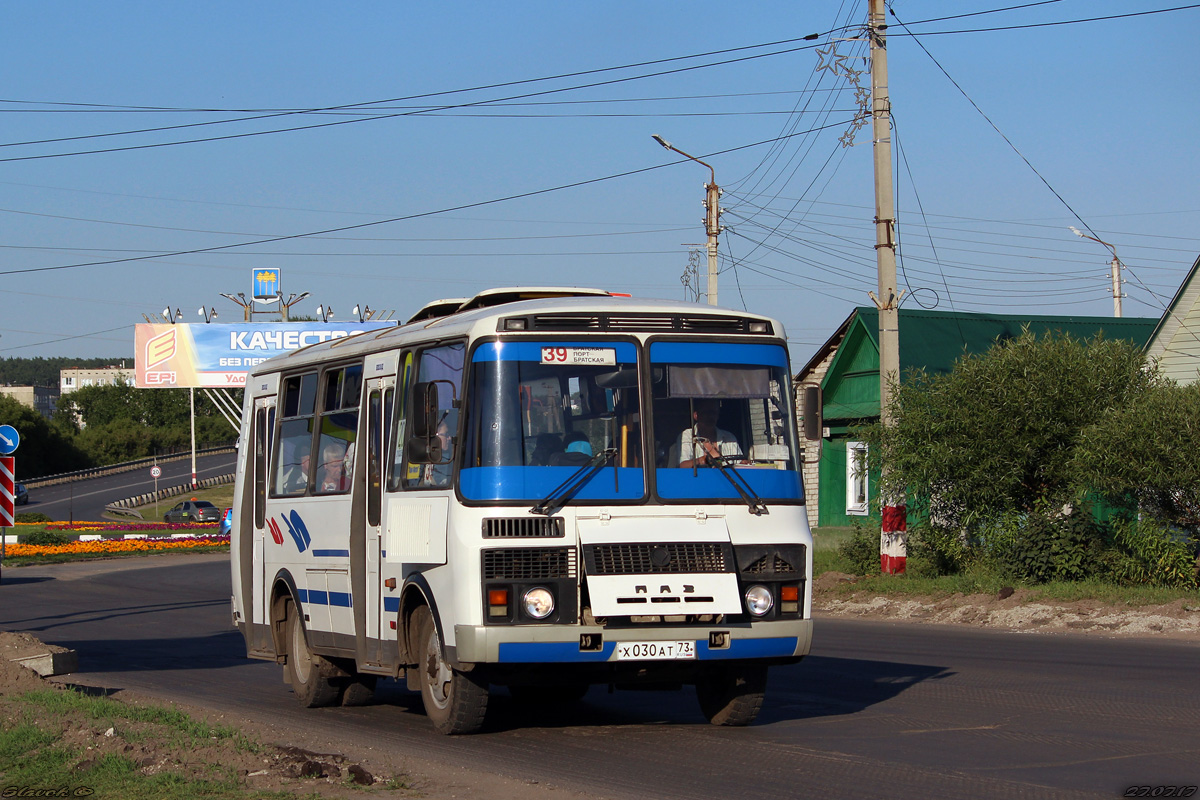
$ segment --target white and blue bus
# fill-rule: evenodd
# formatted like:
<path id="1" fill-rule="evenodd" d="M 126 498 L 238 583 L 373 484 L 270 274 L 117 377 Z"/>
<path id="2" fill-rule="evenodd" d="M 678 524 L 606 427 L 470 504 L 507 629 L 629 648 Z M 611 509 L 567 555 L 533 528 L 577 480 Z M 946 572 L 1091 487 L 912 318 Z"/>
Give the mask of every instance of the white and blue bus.
<path id="1" fill-rule="evenodd" d="M 498 685 L 527 702 L 578 700 L 593 683 L 618 687 L 694 687 L 705 716 L 717 725 L 749 725 L 761 708 L 769 665 L 794 663 L 810 651 L 812 541 L 806 518 L 785 334 L 775 319 L 692 304 L 640 300 L 596 290 L 521 288 L 429 304 L 403 325 L 313 345 L 262 363 L 247 378 L 232 527 L 233 618 L 253 658 L 276 661 L 303 706 L 369 702 L 379 677 L 401 679 L 418 691 L 437 732 L 470 733 L 482 726 L 490 692 Z"/>

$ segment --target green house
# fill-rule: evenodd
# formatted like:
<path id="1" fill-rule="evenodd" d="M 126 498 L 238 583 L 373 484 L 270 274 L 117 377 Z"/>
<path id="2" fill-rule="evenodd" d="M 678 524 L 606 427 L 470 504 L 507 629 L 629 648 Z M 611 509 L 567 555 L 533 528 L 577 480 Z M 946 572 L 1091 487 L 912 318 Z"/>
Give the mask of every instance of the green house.
<path id="1" fill-rule="evenodd" d="M 810 525 L 845 526 L 871 515 L 874 491 L 869 474 L 860 474 L 850 454 L 865 445 L 852 439 L 852 427 L 876 421 L 880 414 L 878 311 L 873 307 L 858 307 L 794 378 L 801 416 L 809 412 L 803 405 L 806 396 L 821 403 L 821 438 L 811 440 L 801 437 L 804 450 L 804 480 Z M 1001 315 L 902 309 L 899 313 L 901 376 L 918 367 L 934 373 L 949 372 L 958 358 L 967 353 L 983 353 L 997 341 L 1019 336 L 1025 326 L 1039 336 L 1049 332 L 1067 333 L 1082 340 L 1102 333 L 1107 339 L 1127 339 L 1145 347 L 1158 322 L 1155 318 Z"/>

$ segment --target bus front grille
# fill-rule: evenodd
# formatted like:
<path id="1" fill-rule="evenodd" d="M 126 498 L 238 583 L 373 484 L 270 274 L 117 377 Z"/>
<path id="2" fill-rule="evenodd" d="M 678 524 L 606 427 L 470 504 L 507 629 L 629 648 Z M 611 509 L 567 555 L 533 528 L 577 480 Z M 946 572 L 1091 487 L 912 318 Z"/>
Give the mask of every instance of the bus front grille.
<path id="1" fill-rule="evenodd" d="M 588 574 L 595 575 L 657 574 L 681 573 L 719 573 L 730 572 L 733 561 L 729 544 L 714 542 L 676 542 L 672 543 L 624 543 L 587 545 L 584 549 L 585 566 Z"/>
<path id="2" fill-rule="evenodd" d="M 496 538 L 563 538 L 565 534 L 564 521 L 562 517 L 522 517 L 517 518 L 488 518 L 483 520 L 482 534 L 485 539 Z"/>
<path id="3" fill-rule="evenodd" d="M 576 577 L 576 550 L 570 546 L 550 548 L 520 548 L 488 549 L 482 551 L 482 571 L 484 580 L 533 581 Z"/>

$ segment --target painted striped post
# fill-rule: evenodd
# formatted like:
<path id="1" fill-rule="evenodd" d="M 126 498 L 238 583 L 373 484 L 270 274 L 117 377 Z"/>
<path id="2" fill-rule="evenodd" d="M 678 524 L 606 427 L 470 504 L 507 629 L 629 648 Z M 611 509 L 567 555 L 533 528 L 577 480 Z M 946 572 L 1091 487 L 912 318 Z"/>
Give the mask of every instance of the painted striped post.
<path id="1" fill-rule="evenodd" d="M 15 520 L 15 456 L 1 456 L 0 461 L 0 528 L 13 527 Z M 5 549 L 5 537 L 0 534 L 0 561 L 4 559 Z"/>

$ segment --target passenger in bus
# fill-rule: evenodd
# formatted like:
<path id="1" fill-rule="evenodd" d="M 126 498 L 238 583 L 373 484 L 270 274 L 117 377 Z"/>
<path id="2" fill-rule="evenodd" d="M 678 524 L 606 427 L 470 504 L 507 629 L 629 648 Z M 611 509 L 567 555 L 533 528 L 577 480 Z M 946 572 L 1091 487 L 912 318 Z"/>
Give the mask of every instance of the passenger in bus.
<path id="1" fill-rule="evenodd" d="M 563 445 L 560 435 L 553 433 L 542 433 L 537 435 L 533 449 L 529 459 L 529 466 L 548 466 L 552 455 L 563 452 Z"/>
<path id="2" fill-rule="evenodd" d="M 741 459 L 743 457 L 741 448 L 734 434 L 717 427 L 717 422 L 720 410 L 720 401 L 715 399 L 703 399 L 695 402 L 693 406 L 693 425 L 682 431 L 676 444 L 674 451 L 679 467 L 687 468 L 712 465 L 712 456 Z"/>
<path id="3" fill-rule="evenodd" d="M 304 439 L 294 446 L 291 458 L 282 474 L 278 490 L 279 494 L 301 494 L 306 490 L 309 475 L 311 448 L 311 441 Z"/>
<path id="4" fill-rule="evenodd" d="M 551 455 L 549 462 L 550 466 L 581 466 L 589 461 L 593 455 L 592 447 L 586 435 L 580 431 L 571 431 L 565 435 L 563 452 Z"/>
<path id="5" fill-rule="evenodd" d="M 449 485 L 452 473 L 452 466 L 454 439 L 457 417 L 456 412 L 446 412 L 442 420 L 438 425 L 435 435 L 440 452 L 440 463 L 426 465 L 425 470 L 423 484 L 435 487 L 444 487 Z"/>
<path id="6" fill-rule="evenodd" d="M 318 492 L 324 493 L 345 491 L 348 487 L 349 481 L 345 468 L 346 447 L 338 440 L 326 441 L 321 450 L 321 460 L 316 473 L 316 487 Z"/>

